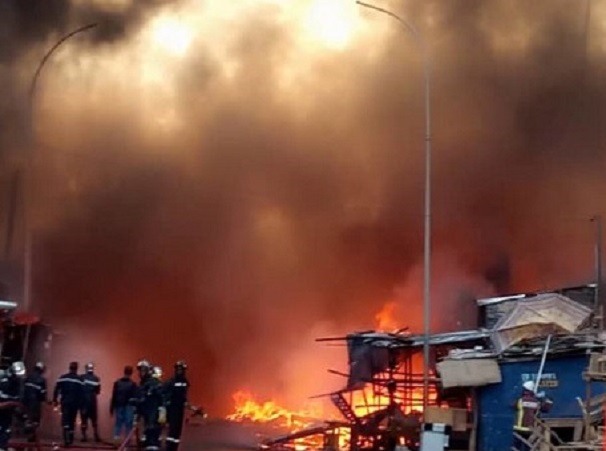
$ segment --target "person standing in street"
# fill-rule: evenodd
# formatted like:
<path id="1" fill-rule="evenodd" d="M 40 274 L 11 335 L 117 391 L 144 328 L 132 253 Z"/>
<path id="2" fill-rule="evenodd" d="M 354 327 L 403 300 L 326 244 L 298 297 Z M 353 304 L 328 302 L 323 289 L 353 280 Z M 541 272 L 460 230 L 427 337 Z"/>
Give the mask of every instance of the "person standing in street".
<path id="1" fill-rule="evenodd" d="M 24 363 L 19 361 L 12 364 L 0 381 L 0 450 L 5 451 L 8 449 L 8 445 L 11 435 L 11 428 L 15 414 L 20 414 L 22 420 L 26 421 L 27 417 L 22 410 L 21 397 L 21 386 L 26 373 Z"/>
<path id="2" fill-rule="evenodd" d="M 42 407 L 47 401 L 47 381 L 44 375 L 45 371 L 45 366 L 43 362 L 37 362 L 32 373 L 26 377 L 23 390 L 23 402 L 28 418 L 28 422 L 26 428 L 29 442 L 36 442 L 36 434 L 40 424 L 42 415 Z"/>
<path id="3" fill-rule="evenodd" d="M 144 446 L 146 451 L 155 451 L 160 449 L 160 434 L 162 430 L 161 420 L 165 415 L 164 399 L 162 395 L 162 385 L 159 380 L 153 377 L 151 364 L 150 366 L 146 361 L 147 365 L 140 365 L 139 370 L 141 377 L 141 383 L 139 391 L 139 414 L 143 420 L 143 426 L 145 442 Z"/>
<path id="4" fill-rule="evenodd" d="M 187 404 L 187 398 L 189 386 L 189 382 L 186 376 L 187 365 L 185 361 L 181 360 L 174 365 L 174 376 L 164 385 L 164 393 L 167 413 L 168 431 L 166 439 L 166 451 L 177 451 L 179 447 L 183 426 L 185 408 Z"/>
<path id="5" fill-rule="evenodd" d="M 69 447 L 73 444 L 76 419 L 79 408 L 82 406 L 83 382 L 81 378 L 78 374 L 78 362 L 71 362 L 69 366 L 69 371 L 58 379 L 54 390 L 53 399 L 53 405 L 57 406 L 60 400 L 64 443 L 65 447 Z"/>
<path id="6" fill-rule="evenodd" d="M 98 404 L 97 399 L 101 390 L 101 384 L 100 379 L 94 372 L 94 365 L 92 362 L 85 365 L 85 372 L 81 377 L 83 384 L 83 401 L 80 412 L 81 418 L 81 425 L 82 441 L 85 442 L 88 440 L 87 433 L 89 420 L 93 429 L 95 443 L 101 441 L 98 431 Z"/>
<path id="7" fill-rule="evenodd" d="M 133 404 L 137 396 L 137 385 L 132 379 L 133 370 L 132 366 L 125 366 L 123 376 L 114 382 L 110 403 L 110 415 L 115 418 L 114 427 L 114 440 L 120 440 L 123 433 L 127 437 L 133 427 L 134 419 L 134 408 Z"/>
<path id="8" fill-rule="evenodd" d="M 165 413 L 164 401 L 162 393 L 162 387 L 160 381 L 152 375 L 152 366 L 146 361 L 142 361 L 138 363 L 138 368 L 141 379 L 139 390 L 137 414 L 142 418 L 144 431 L 142 439 L 143 445 L 146 451 L 156 451 L 160 449 L 161 420 Z"/>

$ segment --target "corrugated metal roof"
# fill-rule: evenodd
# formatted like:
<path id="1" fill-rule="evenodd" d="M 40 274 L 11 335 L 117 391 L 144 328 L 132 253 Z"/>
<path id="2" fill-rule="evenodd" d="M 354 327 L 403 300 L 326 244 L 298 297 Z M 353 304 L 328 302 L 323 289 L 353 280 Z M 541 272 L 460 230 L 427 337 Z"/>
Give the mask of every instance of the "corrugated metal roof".
<path id="1" fill-rule="evenodd" d="M 503 296 L 490 298 L 478 299 L 476 302 L 478 306 L 484 306 L 503 302 L 512 300 L 516 300 L 525 298 L 528 294 L 518 294 L 514 295 Z"/>
<path id="2" fill-rule="evenodd" d="M 592 313 L 590 309 L 564 296 L 554 293 L 546 293 L 534 297 L 523 302 L 518 302 L 513 311 L 499 320 L 494 329 L 492 340 L 496 349 L 499 353 L 522 340 L 560 333 L 572 333 L 578 330 L 588 319 Z"/>
<path id="3" fill-rule="evenodd" d="M 346 338 L 357 339 L 361 339 L 373 346 L 380 347 L 417 347 L 422 346 L 425 341 L 425 335 L 394 334 L 376 332 L 352 333 Z M 486 330 L 472 330 L 468 331 L 461 331 L 437 334 L 430 335 L 429 342 L 432 345 L 437 345 L 466 342 L 479 340 L 490 337 L 490 331 Z"/>
<path id="4" fill-rule="evenodd" d="M 542 291 L 534 292 L 519 293 L 513 294 L 494 297 L 485 298 L 477 299 L 476 302 L 478 306 L 484 306 L 514 300 L 519 300 L 527 298 L 533 298 L 541 294 L 548 294 L 548 292 Z M 571 287 L 567 287 L 555 290 L 551 290 L 559 292 L 584 288 L 595 288 L 597 284 L 593 283 L 591 284 L 582 285 Z"/>

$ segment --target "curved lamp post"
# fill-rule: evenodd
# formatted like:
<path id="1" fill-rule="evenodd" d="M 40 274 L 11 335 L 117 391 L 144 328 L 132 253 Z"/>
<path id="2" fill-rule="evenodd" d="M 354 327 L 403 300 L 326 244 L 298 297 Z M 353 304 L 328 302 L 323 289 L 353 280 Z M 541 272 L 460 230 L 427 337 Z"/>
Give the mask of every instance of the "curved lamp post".
<path id="1" fill-rule="evenodd" d="M 35 148 L 34 117 L 34 105 L 38 81 L 45 65 L 49 59 L 57 49 L 69 39 L 81 33 L 92 29 L 96 27 L 98 23 L 92 23 L 74 30 L 61 37 L 45 54 L 38 65 L 31 81 L 28 96 L 28 147 L 30 151 L 29 157 L 25 166 L 26 172 L 24 179 L 25 191 L 24 197 L 25 201 L 24 215 L 25 219 L 24 223 L 25 233 L 24 262 L 23 310 L 29 310 L 31 302 L 32 260 L 32 233 L 30 225 L 29 209 L 31 201 L 30 186 L 28 174 Z"/>
<path id="2" fill-rule="evenodd" d="M 425 102 L 425 183 L 424 206 L 424 271 L 423 294 L 423 326 L 424 334 L 423 349 L 424 361 L 423 384 L 423 405 L 424 411 L 428 404 L 429 386 L 430 348 L 429 344 L 431 326 L 430 322 L 431 292 L 431 109 L 430 84 L 431 78 L 429 53 L 425 42 L 418 30 L 408 21 L 388 10 L 357 0 L 358 5 L 380 12 L 398 21 L 413 38 L 423 58 Z"/>

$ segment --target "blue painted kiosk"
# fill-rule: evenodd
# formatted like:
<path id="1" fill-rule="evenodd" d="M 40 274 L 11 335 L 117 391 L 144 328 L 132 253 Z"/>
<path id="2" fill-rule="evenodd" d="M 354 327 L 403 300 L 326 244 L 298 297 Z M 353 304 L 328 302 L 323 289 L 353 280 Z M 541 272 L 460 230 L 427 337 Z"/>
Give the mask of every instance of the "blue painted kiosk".
<path id="1" fill-rule="evenodd" d="M 602 382 L 591 382 L 589 393 L 588 384 L 582 377 L 588 366 L 590 356 L 584 349 L 573 354 L 559 355 L 550 355 L 546 361 L 540 387 L 554 403 L 550 412 L 542 415 L 546 423 L 551 425 L 554 431 L 566 441 L 578 440 L 583 423 L 583 414 L 577 398 L 586 399 L 588 393 L 593 396 L 606 393 L 606 384 Z M 511 449 L 513 438 L 512 434 L 515 415 L 514 404 L 521 394 L 523 381 L 536 380 L 540 359 L 503 360 L 500 364 L 502 383 L 477 388 L 477 398 L 478 432 L 477 449 L 483 451 L 505 451 Z"/>

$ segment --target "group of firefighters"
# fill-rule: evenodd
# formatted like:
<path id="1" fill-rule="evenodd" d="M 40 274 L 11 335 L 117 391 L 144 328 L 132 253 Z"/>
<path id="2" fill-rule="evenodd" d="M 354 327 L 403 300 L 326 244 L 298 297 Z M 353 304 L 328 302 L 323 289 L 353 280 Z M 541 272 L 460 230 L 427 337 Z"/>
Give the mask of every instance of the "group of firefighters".
<path id="1" fill-rule="evenodd" d="M 133 369 L 130 365 L 124 368 L 124 376 L 114 382 L 110 404 L 110 414 L 114 419 L 114 440 L 129 439 L 139 424 L 142 432 L 138 438 L 140 445 L 147 451 L 160 450 L 163 426 L 167 425 L 166 451 L 177 451 L 181 436 L 189 386 L 189 382 L 186 376 L 187 364 L 181 360 L 175 363 L 173 377 L 162 383 L 162 369 L 142 359 L 137 365 L 139 376 L 138 384 L 132 379 Z M 14 362 L 0 377 L 0 451 L 7 450 L 13 424 L 20 424 L 29 441 L 37 441 L 36 432 L 41 422 L 43 405 L 48 402 L 45 365 L 39 361 L 28 375 L 23 362 Z M 89 422 L 92 426 L 95 442 L 101 441 L 98 429 L 98 406 L 97 399 L 101 391 L 101 382 L 94 370 L 94 364 L 87 363 L 83 374 L 78 374 L 79 366 L 76 361 L 69 364 L 69 371 L 57 380 L 51 402 L 54 407 L 60 408 L 62 422 L 64 447 L 70 447 L 74 442 L 76 421 L 79 414 L 83 442 L 89 440 L 87 435 Z"/>

